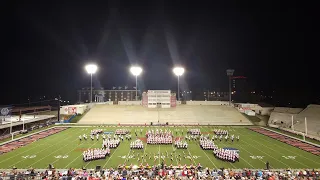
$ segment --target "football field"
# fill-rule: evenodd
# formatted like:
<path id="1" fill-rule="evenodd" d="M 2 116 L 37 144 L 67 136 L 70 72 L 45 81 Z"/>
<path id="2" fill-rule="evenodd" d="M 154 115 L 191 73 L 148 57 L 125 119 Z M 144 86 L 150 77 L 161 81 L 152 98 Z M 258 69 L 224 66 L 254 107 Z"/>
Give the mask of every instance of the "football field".
<path id="1" fill-rule="evenodd" d="M 311 168 L 320 169 L 320 157 L 255 132 L 250 130 L 245 127 L 225 126 L 221 127 L 215 126 L 176 127 L 157 127 L 153 126 L 151 127 L 73 127 L 59 133 L 50 136 L 32 143 L 24 147 L 19 148 L 11 152 L 0 155 L 0 169 L 9 169 L 14 166 L 20 169 L 32 168 L 43 169 L 48 168 L 49 163 L 58 169 L 75 168 L 82 168 L 93 169 L 98 165 L 104 168 L 115 167 L 121 164 L 131 165 L 138 165 L 142 164 L 156 165 L 161 164 L 162 159 L 155 155 L 159 152 L 167 165 L 173 164 L 175 166 L 181 164 L 196 165 L 200 162 L 203 167 L 216 168 L 231 168 L 236 169 L 245 168 L 256 169 L 265 168 L 265 164 L 268 160 L 272 169 L 289 168 Z M 201 150 L 198 140 L 187 140 L 188 144 L 188 149 L 177 149 L 172 162 L 168 154 L 174 153 L 174 145 L 147 145 L 145 141 L 146 139 L 145 134 L 148 129 L 169 129 L 173 132 L 174 138 L 180 137 L 184 138 L 188 129 L 200 129 L 202 134 L 210 134 L 210 139 L 213 134 L 213 129 L 223 129 L 228 130 L 230 135 L 240 136 L 240 142 L 222 141 L 214 141 L 219 148 L 237 148 L 240 152 L 240 161 L 233 163 L 226 162 L 215 158 L 212 150 Z M 119 147 L 115 149 L 111 149 L 111 154 L 106 159 L 84 162 L 82 158 L 82 152 L 89 148 L 102 148 L 102 138 L 93 141 L 89 139 L 80 141 L 78 137 L 80 135 L 87 134 L 89 138 L 91 129 L 101 129 L 105 132 L 113 133 L 117 129 L 131 129 L 132 141 L 138 138 L 144 141 L 144 149 L 140 150 L 130 150 L 130 141 L 125 140 L 120 143 Z M 138 133 L 138 137 L 135 136 L 135 129 Z M 143 132 L 139 133 L 142 128 Z"/>

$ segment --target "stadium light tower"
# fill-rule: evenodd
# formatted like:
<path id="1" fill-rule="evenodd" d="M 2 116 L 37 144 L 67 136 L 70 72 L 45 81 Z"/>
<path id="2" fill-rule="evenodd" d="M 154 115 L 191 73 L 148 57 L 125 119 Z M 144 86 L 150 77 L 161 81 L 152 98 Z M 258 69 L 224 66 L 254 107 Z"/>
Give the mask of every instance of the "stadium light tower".
<path id="1" fill-rule="evenodd" d="M 182 67 L 177 67 L 173 68 L 174 75 L 175 74 L 178 78 L 178 101 L 180 101 L 180 81 L 179 83 L 180 75 L 181 77 L 184 73 L 185 69 Z"/>
<path id="2" fill-rule="evenodd" d="M 91 78 L 91 88 L 90 99 L 90 103 L 92 103 L 92 93 L 93 89 L 92 84 L 92 75 L 95 74 L 98 68 L 97 65 L 93 64 L 89 64 L 85 66 L 85 68 L 88 74 L 90 74 Z"/>
<path id="3" fill-rule="evenodd" d="M 229 78 L 229 106 L 231 106 L 231 79 L 233 75 L 234 71 L 233 69 L 227 69 L 226 73 L 227 71 L 227 75 Z"/>
<path id="4" fill-rule="evenodd" d="M 137 82 L 137 78 L 142 72 L 142 68 L 139 66 L 133 66 L 130 68 L 130 72 L 136 77 L 136 98 L 135 98 L 137 102 L 138 100 L 138 96 L 137 95 L 138 89 Z"/>

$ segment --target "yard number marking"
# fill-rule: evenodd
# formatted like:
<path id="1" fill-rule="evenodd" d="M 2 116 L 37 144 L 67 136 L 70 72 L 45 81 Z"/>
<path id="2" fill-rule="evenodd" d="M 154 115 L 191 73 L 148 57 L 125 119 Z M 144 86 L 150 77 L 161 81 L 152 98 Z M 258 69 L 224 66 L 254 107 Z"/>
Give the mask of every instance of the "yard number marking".
<path id="1" fill-rule="evenodd" d="M 197 159 L 201 156 L 188 156 L 185 158 L 190 159 Z"/>
<path id="2" fill-rule="evenodd" d="M 132 155 L 128 155 L 130 156 L 117 156 L 123 159 L 134 159 L 134 156 Z"/>
<path id="3" fill-rule="evenodd" d="M 286 159 L 290 159 L 294 160 L 296 157 L 297 156 L 281 156 Z"/>
<path id="4" fill-rule="evenodd" d="M 27 156 L 22 156 L 22 158 L 27 159 L 32 159 L 36 157 L 36 155 L 25 155 Z"/>
<path id="5" fill-rule="evenodd" d="M 263 159 L 264 156 L 249 156 L 253 159 L 259 159 L 259 160 Z"/>
<path id="6" fill-rule="evenodd" d="M 57 156 L 53 156 L 57 159 L 64 159 L 68 158 L 68 155 L 59 155 Z"/>

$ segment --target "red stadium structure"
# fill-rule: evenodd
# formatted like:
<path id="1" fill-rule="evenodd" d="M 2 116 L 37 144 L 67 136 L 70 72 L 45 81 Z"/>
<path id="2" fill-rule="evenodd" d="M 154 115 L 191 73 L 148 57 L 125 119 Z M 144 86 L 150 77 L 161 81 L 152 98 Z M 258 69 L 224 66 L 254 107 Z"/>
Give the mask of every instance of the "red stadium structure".
<path id="1" fill-rule="evenodd" d="M 35 115 L 43 112 L 47 112 L 52 110 L 52 107 L 50 106 L 37 106 L 33 107 L 13 107 L 11 111 L 11 114 L 16 115 L 20 116 L 19 117 L 19 120 L 21 120 L 21 116 L 24 114 L 30 115 L 34 115 L 35 117 Z"/>

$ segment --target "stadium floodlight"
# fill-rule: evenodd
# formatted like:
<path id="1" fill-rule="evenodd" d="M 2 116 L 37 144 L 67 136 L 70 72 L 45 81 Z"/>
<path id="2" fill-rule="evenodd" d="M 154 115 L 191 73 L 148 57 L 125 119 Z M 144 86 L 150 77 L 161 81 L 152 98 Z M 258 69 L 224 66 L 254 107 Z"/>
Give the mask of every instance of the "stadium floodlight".
<path id="1" fill-rule="evenodd" d="M 136 91 L 136 99 L 135 97 L 136 101 L 138 101 L 138 96 L 137 95 L 138 89 L 137 82 L 137 78 L 142 72 L 142 68 L 139 66 L 133 66 L 130 68 L 130 72 L 136 77 L 136 89 L 135 87 Z"/>
<path id="2" fill-rule="evenodd" d="M 180 81 L 179 83 L 180 75 L 181 77 L 184 73 L 185 69 L 182 67 L 175 67 L 173 68 L 173 72 L 178 78 L 178 101 L 180 101 Z"/>
<path id="3" fill-rule="evenodd" d="M 233 69 L 227 69 L 226 73 L 227 71 L 227 74 L 228 78 L 229 76 L 229 106 L 231 106 L 231 81 L 234 71 Z"/>
<path id="4" fill-rule="evenodd" d="M 90 103 L 92 103 L 92 93 L 93 89 L 92 84 L 92 74 L 95 74 L 98 68 L 97 65 L 93 64 L 89 64 L 85 66 L 85 70 L 86 70 L 89 75 L 90 73 L 91 79 L 91 88 L 90 99 Z"/>

